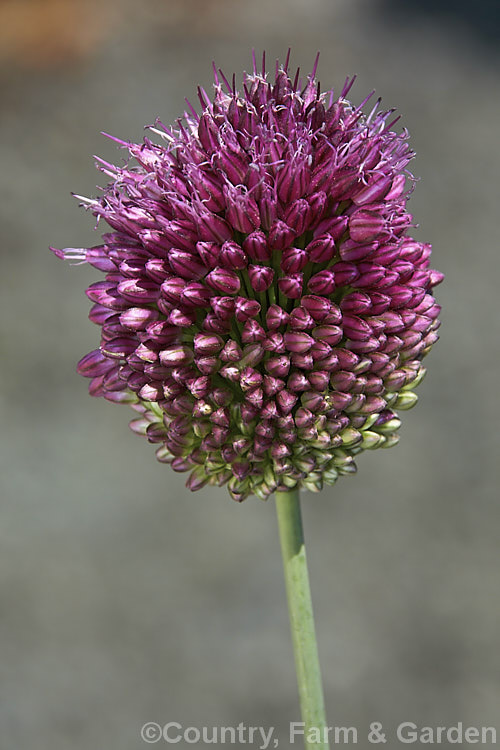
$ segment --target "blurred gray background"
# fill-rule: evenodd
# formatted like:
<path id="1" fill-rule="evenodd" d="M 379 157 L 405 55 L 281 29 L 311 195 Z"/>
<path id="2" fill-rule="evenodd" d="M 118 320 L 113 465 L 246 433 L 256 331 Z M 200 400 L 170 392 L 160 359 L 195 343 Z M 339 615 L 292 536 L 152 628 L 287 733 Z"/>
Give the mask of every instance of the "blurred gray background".
<path id="1" fill-rule="evenodd" d="M 130 0 L 0 1 L 1 384 L 0 627 L 0 747 L 4 748 L 136 750 L 145 747 L 138 734 L 145 721 L 177 721 L 185 726 L 272 725 L 287 748 L 287 726 L 299 713 L 273 502 L 232 503 L 225 490 L 205 489 L 193 495 L 184 488 L 185 477 L 156 462 L 152 447 L 128 431 L 129 409 L 90 398 L 74 363 L 98 343 L 98 331 L 87 319 L 86 285 L 102 277 L 96 270 L 57 262 L 46 247 L 89 246 L 98 242 L 91 216 L 78 208 L 69 191 L 91 196 L 103 178 L 93 169 L 92 153 L 116 161 L 123 156 L 99 131 L 138 141 L 157 115 L 167 124 L 183 112 L 185 95 L 195 101 L 197 83 L 210 88 L 212 59 L 229 74 L 251 68 L 251 48 L 266 49 L 270 64 L 292 47 L 292 63 L 308 72 L 319 49 L 322 88 L 341 87 L 346 75 L 359 74 L 351 99 L 358 103 L 372 88 L 402 114 L 418 156 L 411 167 L 422 178 L 409 204 L 420 226 L 418 238 L 434 244 L 434 263 L 448 277 L 436 295 L 443 306 L 441 339 L 430 356 L 418 406 L 404 416 L 399 447 L 360 456 L 358 475 L 304 499 L 303 506 L 329 724 L 357 726 L 362 747 L 369 722 L 381 721 L 388 733 L 387 748 L 397 748 L 393 728 L 405 720 L 422 725 L 495 725 L 500 733 L 499 425 L 498 200 L 500 170 L 498 4 L 372 0 Z"/>

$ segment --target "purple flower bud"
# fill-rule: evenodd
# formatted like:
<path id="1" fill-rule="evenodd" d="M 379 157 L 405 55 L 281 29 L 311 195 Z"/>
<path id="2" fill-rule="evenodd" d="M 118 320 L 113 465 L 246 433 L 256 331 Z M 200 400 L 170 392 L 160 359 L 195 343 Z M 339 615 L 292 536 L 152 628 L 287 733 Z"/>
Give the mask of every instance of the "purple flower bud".
<path id="1" fill-rule="evenodd" d="M 173 273 L 187 280 L 198 280 L 206 274 L 207 269 L 198 256 L 185 251 L 172 248 L 169 254 L 169 262 Z"/>
<path id="2" fill-rule="evenodd" d="M 210 242 L 198 242 L 196 245 L 197 252 L 203 263 L 207 268 L 212 270 L 218 266 L 220 256 L 221 248 L 218 243 Z"/>
<path id="3" fill-rule="evenodd" d="M 293 230 L 296 235 L 302 235 L 309 224 L 310 214 L 310 209 L 308 201 L 304 199 L 298 199 L 290 205 L 285 213 L 284 218 L 285 223 Z"/>
<path id="4" fill-rule="evenodd" d="M 263 381 L 263 388 L 264 392 L 267 397 L 271 397 L 275 395 L 282 389 L 284 388 L 285 384 L 284 380 L 269 375 L 265 375 Z"/>
<path id="5" fill-rule="evenodd" d="M 281 250 L 281 251 L 290 246 L 295 236 L 294 231 L 284 222 L 280 220 L 276 220 L 271 227 L 268 239 L 268 246 L 274 250 Z"/>
<path id="6" fill-rule="evenodd" d="M 310 352 L 305 353 L 292 353 L 290 359 L 292 365 L 297 368 L 305 370 L 309 370 L 313 368 L 314 364 L 314 360 Z"/>
<path id="7" fill-rule="evenodd" d="M 262 327 L 256 320 L 252 319 L 248 319 L 244 324 L 242 333 L 241 337 L 243 343 L 248 344 L 254 343 L 262 341 L 266 338 L 266 332 Z"/>
<path id="8" fill-rule="evenodd" d="M 302 394 L 301 399 L 302 406 L 306 409 L 314 413 L 318 413 L 325 408 L 325 401 L 323 397 L 318 393 L 313 391 L 309 391 Z"/>
<path id="9" fill-rule="evenodd" d="M 260 303 L 255 300 L 250 300 L 243 297 L 237 297 L 235 301 L 235 317 L 240 322 L 245 322 L 250 318 L 254 318 L 259 314 L 261 307 Z"/>
<path id="10" fill-rule="evenodd" d="M 230 295 L 237 294 L 240 289 L 240 281 L 238 275 L 233 271 L 227 269 L 215 268 L 206 276 L 205 280 L 208 285 L 217 291 Z"/>
<path id="11" fill-rule="evenodd" d="M 265 263 L 271 258 L 271 251 L 267 244 L 266 235 L 261 231 L 255 231 L 248 235 L 243 242 L 243 250 L 249 255 L 252 260 Z"/>
<path id="12" fill-rule="evenodd" d="M 303 332 L 294 331 L 284 333 L 284 343 L 287 350 L 293 353 L 304 353 L 309 351 L 314 343 L 314 338 Z"/>
<path id="13" fill-rule="evenodd" d="M 294 273 L 281 278 L 278 281 L 278 286 L 281 292 L 290 299 L 299 299 L 302 293 L 303 275 L 302 273 Z"/>
<path id="14" fill-rule="evenodd" d="M 187 346 L 178 344 L 178 345 L 168 347 L 161 351 L 159 357 L 161 364 L 165 366 L 170 366 L 172 367 L 180 365 L 188 364 L 193 361 L 193 351 Z"/>
<path id="15" fill-rule="evenodd" d="M 265 368 L 268 373 L 272 376 L 278 378 L 282 378 L 286 377 L 289 371 L 290 367 L 290 362 L 289 358 L 284 355 L 279 355 L 281 356 L 272 357 L 268 359 L 265 363 Z"/>
<path id="16" fill-rule="evenodd" d="M 289 391 L 284 388 L 277 393 L 276 398 L 276 402 L 278 406 L 279 410 L 282 415 L 286 415 L 290 414 L 298 400 L 298 396 L 296 394 Z"/>
<path id="17" fill-rule="evenodd" d="M 196 282 L 189 282 L 184 288 L 181 295 L 181 304 L 184 305 L 198 307 L 206 307 L 212 296 L 211 292 L 203 284 Z"/>
<path id="18" fill-rule="evenodd" d="M 77 365 L 77 372 L 84 377 L 92 377 L 92 378 L 103 375 L 115 369 L 116 365 L 112 360 L 103 356 L 103 353 L 99 350 L 94 350 L 82 358 Z"/>
<path id="19" fill-rule="evenodd" d="M 221 360 L 224 362 L 237 362 L 241 360 L 242 356 L 242 352 L 237 342 L 231 339 L 228 339 L 219 355 Z"/>
<path id="20" fill-rule="evenodd" d="M 222 243 L 232 238 L 232 232 L 228 223 L 216 214 L 208 213 L 199 216 L 198 219 L 200 235 L 203 241 L 209 242 Z"/>
<path id="21" fill-rule="evenodd" d="M 299 248 L 292 247 L 283 251 L 280 264 L 282 271 L 287 274 L 295 274 L 299 272 L 304 268 L 308 261 L 308 256 L 306 250 Z"/>
<path id="22" fill-rule="evenodd" d="M 288 313 L 279 306 L 273 303 L 268 309 L 266 316 L 266 321 L 267 325 L 270 330 L 276 330 L 282 326 L 285 326 L 288 322 L 290 317 Z"/>
<path id="23" fill-rule="evenodd" d="M 333 259 L 336 253 L 335 243 L 331 235 L 325 234 L 316 238 L 306 246 L 306 250 L 310 261 L 314 263 L 326 263 Z"/>
<path id="24" fill-rule="evenodd" d="M 323 270 L 313 275 L 309 280 L 307 287 L 309 291 L 316 295 L 324 295 L 326 296 L 332 293 L 336 289 L 335 273 L 330 270 Z"/>
<path id="25" fill-rule="evenodd" d="M 241 270 L 247 267 L 248 261 L 245 253 L 239 245 L 232 241 L 227 241 L 222 246 L 220 253 L 220 261 L 225 268 L 236 270 Z"/>
<path id="26" fill-rule="evenodd" d="M 274 276 L 274 272 L 272 268 L 266 266 L 250 265 L 248 268 L 248 273 L 252 287 L 257 292 L 264 292 L 271 286 Z"/>
<path id="27" fill-rule="evenodd" d="M 298 331 L 302 331 L 309 330 L 314 327 L 315 323 L 313 318 L 305 307 L 295 307 L 290 314 L 289 324 L 292 329 Z M 302 298 L 301 303 L 302 305 L 304 298 Z"/>
<path id="28" fill-rule="evenodd" d="M 244 193 L 240 188 L 235 188 L 232 186 L 228 185 L 224 187 L 224 192 L 227 208 L 226 215 L 229 222 L 237 231 L 247 234 L 257 229 L 260 225 L 260 213 L 256 202 L 248 193 Z"/>
<path id="29" fill-rule="evenodd" d="M 312 329 L 312 335 L 314 339 L 325 342 L 331 346 L 334 346 L 341 341 L 343 334 L 342 329 L 334 325 L 322 325 Z"/>
<path id="30" fill-rule="evenodd" d="M 309 381 L 306 376 L 302 373 L 297 371 L 291 374 L 288 379 L 287 384 L 288 389 L 294 392 L 301 392 L 309 389 L 310 386 Z"/>
<path id="31" fill-rule="evenodd" d="M 381 177 L 376 179 L 370 184 L 364 187 L 353 196 L 353 202 L 360 206 L 368 203 L 371 203 L 384 197 L 391 187 L 392 179 L 389 177 Z M 403 184 L 404 182 L 404 176 L 403 178 Z"/>
<path id="32" fill-rule="evenodd" d="M 285 353 L 286 349 L 285 347 L 283 334 L 276 332 L 268 335 L 265 340 L 262 344 L 263 348 L 267 351 L 274 352 L 280 354 Z"/>
<path id="33" fill-rule="evenodd" d="M 215 354 L 223 348 L 224 342 L 222 338 L 216 335 L 202 334 L 201 333 L 194 336 L 194 351 L 196 356 L 211 355 Z"/>
<path id="34" fill-rule="evenodd" d="M 313 389 L 323 393 L 328 387 L 330 378 L 330 373 L 326 371 L 314 371 L 308 375 L 309 382 Z"/>

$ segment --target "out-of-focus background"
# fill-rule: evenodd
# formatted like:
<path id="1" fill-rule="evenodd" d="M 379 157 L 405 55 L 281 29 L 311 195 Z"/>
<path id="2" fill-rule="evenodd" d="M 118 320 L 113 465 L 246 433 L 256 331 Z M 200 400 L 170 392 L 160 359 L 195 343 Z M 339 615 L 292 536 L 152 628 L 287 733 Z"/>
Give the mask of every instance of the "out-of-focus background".
<path id="1" fill-rule="evenodd" d="M 123 156 L 99 131 L 138 140 L 157 115 L 167 124 L 184 112 L 184 96 L 196 100 L 196 84 L 210 87 L 213 58 L 228 74 L 250 68 L 252 46 L 272 61 L 292 47 L 292 63 L 308 72 L 319 49 L 322 89 L 341 86 L 347 74 L 359 76 L 350 98 L 358 103 L 372 88 L 402 114 L 418 156 L 411 167 L 422 178 L 409 204 L 420 226 L 418 238 L 434 244 L 434 265 L 447 275 L 437 294 L 443 306 L 441 340 L 431 354 L 417 409 L 404 415 L 400 446 L 360 456 L 358 475 L 303 500 L 304 516 L 330 725 L 357 726 L 362 746 L 369 722 L 380 721 L 388 731 L 386 748 L 397 748 L 393 729 L 404 720 L 421 725 L 500 725 L 499 422 L 498 208 L 500 163 L 499 8 L 497 2 L 399 2 L 388 0 L 108 0 L 2 0 L 0 4 L 1 420 L 0 588 L 1 690 L 0 703 L 1 747 L 46 750 L 140 750 L 139 728 L 147 721 L 176 721 L 185 726 L 274 725 L 282 747 L 288 747 L 287 727 L 299 714 L 273 501 L 234 504 L 224 490 L 206 489 L 193 495 L 184 488 L 184 477 L 155 462 L 153 448 L 127 430 L 130 411 L 87 396 L 86 382 L 75 374 L 75 362 L 97 344 L 98 330 L 87 321 L 86 285 L 102 277 L 96 270 L 57 262 L 46 247 L 97 245 L 92 216 L 78 208 L 69 191 L 91 196 L 103 176 L 94 170 L 92 154 L 119 161 Z"/>

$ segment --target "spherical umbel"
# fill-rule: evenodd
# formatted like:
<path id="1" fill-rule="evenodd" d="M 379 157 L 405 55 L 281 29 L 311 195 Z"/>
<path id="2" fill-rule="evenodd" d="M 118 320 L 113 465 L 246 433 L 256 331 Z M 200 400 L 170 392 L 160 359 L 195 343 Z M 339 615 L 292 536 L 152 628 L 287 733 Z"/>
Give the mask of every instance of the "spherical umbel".
<path id="1" fill-rule="evenodd" d="M 429 267 L 430 246 L 409 236 L 413 220 L 405 208 L 415 180 L 406 168 L 413 156 L 405 131 L 397 133 L 379 101 L 369 114 L 352 105 L 345 99 L 354 80 L 347 80 L 338 97 L 332 90 L 321 94 L 314 70 L 304 83 L 288 74 L 288 61 L 271 77 L 254 67 L 245 77 L 242 93 L 216 73 L 213 100 L 200 88 L 201 113 L 192 108 L 171 130 L 158 121 L 152 130 L 163 142 L 119 143 L 135 161 L 121 168 L 100 161 L 98 167 L 112 179 L 98 200 L 84 200 L 91 212 L 111 227 L 99 246 L 89 249 L 54 250 L 59 257 L 87 261 L 106 275 L 86 291 L 93 304 L 89 318 L 102 328 L 100 348 L 81 359 L 77 370 L 90 380 L 90 393 L 118 403 L 129 403 L 139 414 L 130 427 L 157 445 L 156 457 L 177 471 L 190 471 L 189 488 L 226 484 L 233 498 L 240 501 L 252 493 L 262 498 L 297 486 L 315 491 L 356 470 L 354 456 L 364 450 L 395 445 L 400 422 L 396 413 L 415 404 L 413 389 L 426 373 L 420 362 L 437 339 L 439 307 L 430 291 L 444 277 Z"/>

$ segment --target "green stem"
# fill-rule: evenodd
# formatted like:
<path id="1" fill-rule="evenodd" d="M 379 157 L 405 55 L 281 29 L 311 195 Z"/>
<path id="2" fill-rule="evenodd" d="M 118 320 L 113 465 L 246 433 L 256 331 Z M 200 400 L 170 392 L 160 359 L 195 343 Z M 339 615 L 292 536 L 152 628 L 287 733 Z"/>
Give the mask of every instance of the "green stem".
<path id="1" fill-rule="evenodd" d="M 316 639 L 300 506 L 299 490 L 292 490 L 288 492 L 276 492 L 276 505 L 288 603 L 290 621 L 297 676 L 306 750 L 329 750 L 329 745 L 320 668 Z"/>

